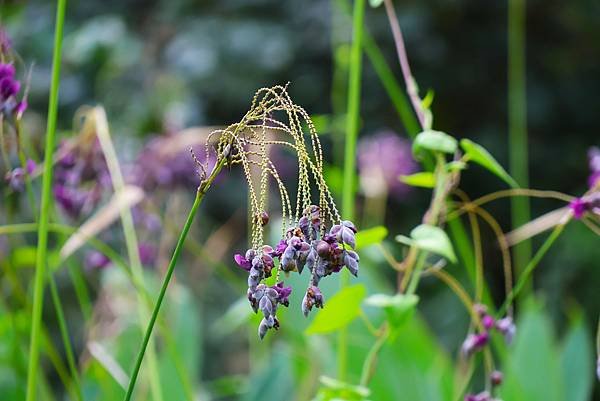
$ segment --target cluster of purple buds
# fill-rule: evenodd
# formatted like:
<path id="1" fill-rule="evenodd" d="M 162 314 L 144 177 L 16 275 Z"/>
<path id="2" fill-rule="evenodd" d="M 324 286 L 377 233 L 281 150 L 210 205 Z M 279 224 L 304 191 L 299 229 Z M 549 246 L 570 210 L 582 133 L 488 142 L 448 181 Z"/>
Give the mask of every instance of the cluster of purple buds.
<path id="1" fill-rule="evenodd" d="M 25 168 L 18 167 L 6 173 L 5 178 L 6 181 L 13 191 L 18 192 L 23 192 L 25 185 L 25 177 L 30 176 L 35 171 L 36 165 L 34 161 L 29 159 L 26 163 Z"/>
<path id="2" fill-rule="evenodd" d="M 589 166 L 591 173 L 588 182 L 590 189 L 600 185 L 600 148 L 596 147 L 591 147 L 588 153 Z"/>
<path id="3" fill-rule="evenodd" d="M 53 193 L 55 199 L 63 211 L 73 219 L 77 219 L 92 212 L 99 202 L 106 191 L 111 185 L 110 177 L 105 159 L 97 138 L 94 135 L 93 140 L 79 143 L 75 146 L 70 145 L 66 142 L 61 142 L 57 153 L 61 156 L 56 164 L 53 182 Z"/>
<path id="4" fill-rule="evenodd" d="M 310 271 L 311 276 L 309 285 L 302 302 L 302 311 L 306 317 L 313 307 L 322 308 L 324 303 L 322 294 L 318 286 L 320 280 L 324 277 L 338 272 L 345 266 L 353 276 L 357 276 L 359 267 L 359 255 L 349 248 L 355 248 L 355 235 L 357 231 L 353 223 L 347 220 L 335 225 L 327 233 L 322 225 L 320 208 L 313 205 L 306 209 L 297 226 L 287 231 L 285 238 L 280 241 L 275 248 L 265 245 L 258 251 L 250 248 L 245 255 L 237 254 L 233 257 L 237 265 L 248 272 L 248 299 L 256 313 L 259 309 L 263 312 L 264 318 L 259 328 L 259 334 L 261 339 L 269 328 L 278 328 L 278 322 L 274 315 L 277 304 L 281 303 L 287 306 L 287 298 L 291 288 L 282 295 L 282 291 L 272 287 L 265 287 L 261 282 L 272 275 L 272 270 L 275 266 L 275 258 L 279 259 L 279 270 L 287 273 L 295 271 L 301 274 L 305 268 Z M 284 288 L 281 282 L 276 287 Z M 274 289 L 278 295 L 269 289 Z"/>
<path id="5" fill-rule="evenodd" d="M 21 83 L 15 78 L 15 69 L 13 63 L 0 63 L 0 114 L 4 116 L 15 116 L 16 118 L 20 118 L 27 107 L 27 102 L 25 98 L 17 101 L 17 96 L 21 89 Z"/>
<path id="6" fill-rule="evenodd" d="M 472 333 L 467 336 L 461 347 L 461 352 L 465 357 L 469 357 L 475 353 L 481 350 L 488 344 L 492 330 L 495 330 L 504 336 L 506 344 L 511 344 L 516 334 L 516 326 L 511 316 L 507 316 L 501 319 L 495 320 L 492 316 L 487 313 L 487 309 L 484 305 L 476 304 L 475 309 L 481 320 L 482 330 L 478 333 Z"/>

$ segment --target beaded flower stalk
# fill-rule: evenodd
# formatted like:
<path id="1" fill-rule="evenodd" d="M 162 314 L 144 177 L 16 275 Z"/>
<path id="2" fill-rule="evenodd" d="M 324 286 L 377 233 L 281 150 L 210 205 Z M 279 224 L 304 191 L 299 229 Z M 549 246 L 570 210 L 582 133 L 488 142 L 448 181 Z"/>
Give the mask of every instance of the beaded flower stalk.
<path id="1" fill-rule="evenodd" d="M 124 401 L 130 400 L 147 346 L 171 277 L 196 213 L 205 195 L 223 167 L 241 165 L 247 182 L 251 217 L 251 247 L 242 255 L 235 255 L 235 262 L 248 273 L 248 299 L 255 312 L 261 311 L 263 315 L 258 331 L 261 339 L 272 328 L 276 329 L 280 326 L 276 315 L 279 305 L 288 306 L 292 287 L 286 287 L 281 279 L 281 273 L 309 271 L 310 276 L 302 305 L 305 316 L 314 307 L 321 308 L 325 302 L 318 286 L 322 278 L 337 272 L 346 267 L 354 276 L 358 274 L 359 256 L 354 252 L 356 228 L 352 222 L 342 220 L 323 175 L 323 157 L 320 142 L 314 125 L 305 110 L 292 102 L 284 86 L 258 89 L 252 101 L 250 109 L 239 122 L 211 133 L 206 142 L 206 159 L 201 163 L 192 152 L 201 180 L 196 197 L 176 245 L 140 348 Z M 269 155 L 269 149 L 274 146 L 284 147 L 293 152 L 298 162 L 298 184 L 295 199 L 291 197 Z M 267 204 L 271 179 L 275 184 L 279 194 L 282 220 L 281 239 L 275 247 L 266 245 L 264 239 L 265 226 L 269 223 Z M 264 280 L 274 277 L 275 285 L 270 285 Z M 212 149 L 216 149 L 216 158 L 212 156 Z"/>
<path id="2" fill-rule="evenodd" d="M 292 287 L 286 287 L 281 279 L 281 272 L 288 274 L 295 271 L 300 274 L 306 269 L 309 273 L 308 284 L 301 307 L 305 316 L 314 308 L 323 308 L 323 296 L 318 285 L 322 278 L 338 272 L 345 267 L 354 275 L 358 274 L 359 255 L 354 251 L 356 228 L 352 222 L 342 220 L 323 176 L 323 161 L 321 145 L 313 123 L 305 110 L 291 101 L 285 87 L 262 88 L 256 93 L 250 110 L 239 123 L 232 125 L 226 129 L 213 132 L 211 136 L 219 136 L 217 149 L 222 154 L 226 154 L 228 165 L 240 164 L 247 180 L 251 217 L 251 247 L 243 254 L 235 254 L 234 259 L 238 266 L 248 272 L 248 301 L 255 312 L 262 311 L 263 317 L 258 329 L 259 337 L 263 338 L 269 329 L 280 327 L 276 314 L 279 305 L 288 306 Z M 298 182 L 295 203 L 280 178 L 276 167 L 268 155 L 272 146 L 283 146 L 294 152 L 298 162 Z M 269 219 L 267 204 L 271 179 L 275 184 L 279 193 L 282 219 L 281 240 L 273 246 L 264 243 L 264 231 Z M 265 280 L 275 276 L 275 284 L 269 286 Z M 201 165 L 201 173 L 209 168 Z"/>

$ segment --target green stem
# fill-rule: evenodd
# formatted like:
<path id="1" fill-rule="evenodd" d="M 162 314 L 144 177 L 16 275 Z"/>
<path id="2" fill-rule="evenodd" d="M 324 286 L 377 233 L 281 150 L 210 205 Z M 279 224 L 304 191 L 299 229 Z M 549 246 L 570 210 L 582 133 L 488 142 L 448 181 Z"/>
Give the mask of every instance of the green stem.
<path id="1" fill-rule="evenodd" d="M 382 331 L 370 350 L 369 351 L 363 365 L 360 382 L 360 386 L 367 386 L 374 372 L 375 366 L 377 359 L 378 354 L 381 349 L 385 343 L 389 335 L 389 330 L 386 324 L 382 329 Z"/>
<path id="2" fill-rule="evenodd" d="M 49 101 L 47 129 L 45 145 L 44 172 L 42 183 L 41 206 L 39 221 L 35 279 L 34 284 L 34 296 L 32 312 L 32 322 L 30 343 L 26 401 L 34 401 L 38 376 L 40 336 L 43 305 L 44 289 L 46 274 L 48 229 L 51 198 L 52 170 L 52 156 L 55 145 L 56 126 L 58 106 L 58 93 L 59 89 L 63 30 L 66 7 L 66 0 L 58 0 L 56 15 L 56 24 L 54 42 L 52 76 Z"/>
<path id="3" fill-rule="evenodd" d="M 353 38 L 350 59 L 347 123 L 345 144 L 342 201 L 342 212 L 346 219 L 354 220 L 355 194 L 356 144 L 359 130 L 362 65 L 362 43 L 365 7 L 365 0 L 355 0 L 353 15 Z M 342 328 L 338 334 L 338 375 L 341 381 L 345 379 L 347 367 L 347 328 Z M 341 288 L 345 287 L 349 281 L 348 273 L 344 272 L 341 277 Z"/>
<path id="4" fill-rule="evenodd" d="M 508 295 L 504 303 L 498 312 L 498 316 L 502 316 L 507 310 L 513 301 L 523 289 L 529 278 L 541 260 L 562 232 L 564 230 L 565 224 L 557 225 L 552 232 L 523 270 L 522 274 L 519 277 L 517 282 L 510 293 Z"/>
<path id="5" fill-rule="evenodd" d="M 56 311 L 57 320 L 58 320 L 61 337 L 65 348 L 67 362 L 74 384 L 74 391 L 78 400 L 83 401 L 83 396 L 81 390 L 80 382 L 74 355 L 71 344 L 68 332 L 68 328 L 60 299 L 54 278 L 50 271 L 48 277 L 51 295 Z"/>
<path id="6" fill-rule="evenodd" d="M 526 188 L 529 186 L 528 157 L 527 119 L 526 90 L 525 78 L 526 74 L 525 55 L 525 14 L 526 0 L 508 0 L 508 109 L 509 131 L 509 171 L 519 185 Z M 530 220 L 530 204 L 528 198 L 514 197 L 511 200 L 512 229 L 519 227 Z M 532 256 L 531 241 L 527 240 L 514 247 L 514 261 L 516 276 L 523 274 L 526 265 Z M 531 283 L 528 283 L 523 295 L 531 292 Z"/>
<path id="7" fill-rule="evenodd" d="M 226 162 L 226 157 L 221 157 L 208 178 L 200 184 L 196 196 L 178 240 L 171 259 L 156 302 L 139 351 L 130 380 L 124 401 L 128 401 L 131 399 L 135 385 L 144 356 L 147 347 L 161 306 L 169 283 L 180 255 L 182 248 L 195 216 L 204 196 L 214 180 Z"/>

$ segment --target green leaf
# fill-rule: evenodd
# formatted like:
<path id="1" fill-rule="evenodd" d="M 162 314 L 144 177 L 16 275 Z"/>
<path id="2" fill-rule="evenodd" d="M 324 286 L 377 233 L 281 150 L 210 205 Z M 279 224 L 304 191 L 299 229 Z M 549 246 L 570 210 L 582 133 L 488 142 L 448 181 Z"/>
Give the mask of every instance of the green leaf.
<path id="1" fill-rule="evenodd" d="M 419 300 L 419 296 L 412 294 L 397 294 L 393 296 L 382 294 L 375 294 L 365 299 L 365 304 L 384 309 L 387 318 L 391 326 L 397 328 L 401 327 L 406 322 L 410 320 L 414 314 Z"/>
<path id="2" fill-rule="evenodd" d="M 371 7 L 376 8 L 380 6 L 383 2 L 383 0 L 369 0 L 369 3 Z"/>
<path id="3" fill-rule="evenodd" d="M 315 334 L 328 333 L 334 331 L 347 325 L 359 315 L 360 311 L 360 305 L 366 294 L 366 290 L 365 286 L 361 284 L 347 287 L 339 292 L 327 302 L 325 304 L 323 309 L 319 311 L 312 322 L 306 330 L 306 334 Z"/>
<path id="4" fill-rule="evenodd" d="M 500 178 L 513 188 L 517 188 L 518 184 L 484 147 L 468 139 L 462 139 L 460 144 L 468 159 L 482 166 Z"/>
<path id="5" fill-rule="evenodd" d="M 408 237 L 400 236 L 395 237 L 397 241 L 403 243 L 410 245 L 414 245 L 419 248 L 442 256 L 454 263 L 456 262 L 456 257 L 451 243 L 446 233 L 441 228 L 431 225 L 423 224 L 418 226 L 411 231 L 411 236 L 410 241 L 406 241 Z"/>
<path id="6" fill-rule="evenodd" d="M 383 226 L 377 226 L 372 228 L 364 230 L 359 231 L 356 235 L 356 250 L 359 250 L 375 244 L 378 244 L 382 242 L 388 234 L 387 228 Z"/>
<path id="7" fill-rule="evenodd" d="M 593 372 L 594 372 L 592 355 L 593 351 L 590 337 L 580 314 L 571 324 L 567 335 L 565 339 L 560 357 L 563 373 L 565 394 L 563 399 L 571 401 L 584 401 L 589 400 L 591 393 L 593 381 Z"/>
<path id="8" fill-rule="evenodd" d="M 431 89 L 430 88 L 427 92 L 425 97 L 421 100 L 421 104 L 424 110 L 425 109 L 430 109 L 431 105 L 433 102 L 435 96 L 435 92 Z"/>
<path id="9" fill-rule="evenodd" d="M 363 401 L 370 395 L 370 391 L 367 387 L 354 385 L 325 376 L 320 376 L 321 387 L 313 401 Z"/>
<path id="10" fill-rule="evenodd" d="M 431 172 L 421 172 L 410 175 L 403 175 L 399 177 L 400 181 L 408 185 L 416 187 L 431 188 L 435 187 L 435 175 Z"/>
<path id="11" fill-rule="evenodd" d="M 453 154 L 457 148 L 457 140 L 444 132 L 432 130 L 426 130 L 417 135 L 413 143 L 413 153 L 417 155 L 422 152 L 423 149 L 433 151 Z"/>

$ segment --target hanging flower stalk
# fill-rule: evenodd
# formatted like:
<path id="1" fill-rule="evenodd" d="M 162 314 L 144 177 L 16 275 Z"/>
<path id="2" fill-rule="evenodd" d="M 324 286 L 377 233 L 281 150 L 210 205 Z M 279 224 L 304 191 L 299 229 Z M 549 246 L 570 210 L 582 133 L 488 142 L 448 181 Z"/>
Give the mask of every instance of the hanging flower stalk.
<path id="1" fill-rule="evenodd" d="M 314 125 L 305 110 L 292 102 L 284 86 L 258 89 L 253 99 L 250 109 L 239 122 L 211 133 L 207 139 L 205 162 L 200 162 L 192 152 L 201 180 L 196 197 L 173 253 L 132 374 L 125 400 L 130 400 L 143 357 L 160 307 L 186 237 L 201 201 L 223 167 L 240 165 L 247 181 L 251 217 L 250 246 L 244 255 L 236 254 L 234 258 L 238 266 L 248 272 L 248 299 L 255 312 L 261 311 L 263 315 L 258 331 L 261 340 L 270 328 L 278 329 L 277 308 L 281 305 L 288 307 L 292 287 L 286 287 L 280 279 L 281 273 L 309 271 L 310 276 L 301 308 L 306 316 L 313 307 L 321 308 L 325 300 L 318 286 L 322 278 L 338 272 L 345 267 L 354 275 L 358 274 L 359 255 L 354 251 L 356 228 L 352 222 L 342 220 L 323 175 L 323 157 L 320 142 Z M 291 197 L 268 153 L 271 146 L 287 147 L 296 155 L 298 163 L 298 180 L 296 198 Z M 270 222 L 267 207 L 270 179 L 275 182 L 279 194 L 282 219 L 281 239 L 275 247 L 267 245 L 264 240 L 265 226 Z M 216 151 L 216 161 L 211 169 L 210 163 L 212 150 Z M 265 284 L 266 279 L 275 276 L 276 285 Z"/>

